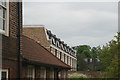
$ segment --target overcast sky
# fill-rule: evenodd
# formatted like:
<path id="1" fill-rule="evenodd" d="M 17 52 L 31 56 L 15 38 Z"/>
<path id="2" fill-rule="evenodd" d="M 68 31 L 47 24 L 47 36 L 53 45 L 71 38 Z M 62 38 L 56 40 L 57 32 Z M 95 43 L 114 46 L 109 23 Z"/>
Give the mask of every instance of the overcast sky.
<path id="1" fill-rule="evenodd" d="M 23 13 L 24 21 L 24 25 L 45 25 L 46 28 L 52 31 L 52 33 L 56 34 L 57 37 L 64 41 L 70 46 L 85 45 L 89 45 L 93 47 L 93 46 L 104 45 L 109 41 L 114 38 L 114 36 L 118 30 L 118 21 L 117 23 L 118 17 L 118 7 L 117 2 L 69 2 L 71 3 L 67 2 L 25 2 L 23 7 L 24 11 Z"/>

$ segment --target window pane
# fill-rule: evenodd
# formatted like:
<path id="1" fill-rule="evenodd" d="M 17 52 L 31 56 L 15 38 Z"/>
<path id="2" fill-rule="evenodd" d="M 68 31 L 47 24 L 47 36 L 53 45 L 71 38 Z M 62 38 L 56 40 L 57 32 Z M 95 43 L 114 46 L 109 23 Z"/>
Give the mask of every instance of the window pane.
<path id="1" fill-rule="evenodd" d="M 3 9 L 3 18 L 6 18 L 6 11 L 7 10 Z"/>
<path id="2" fill-rule="evenodd" d="M 2 72 L 2 80 L 7 80 L 7 73 L 6 72 Z"/>
<path id="3" fill-rule="evenodd" d="M 6 6 L 6 2 L 2 2 L 2 4 L 5 8 Z"/>
<path id="4" fill-rule="evenodd" d="M 34 76 L 34 67 L 30 66 L 28 66 L 28 80 L 33 80 Z"/>
<path id="5" fill-rule="evenodd" d="M 40 72 L 40 80 L 45 80 L 46 76 L 46 69 L 43 67 L 41 67 Z"/>
<path id="6" fill-rule="evenodd" d="M 1 0 L 2 5 L 5 7 L 6 7 L 6 0 Z"/>
<path id="7" fill-rule="evenodd" d="M 3 30 L 5 30 L 5 28 L 6 24 L 4 23 L 6 23 L 4 19 L 3 21 Z"/>
<path id="8" fill-rule="evenodd" d="M 3 17 L 3 9 L 1 5 L 0 6 L 0 17 L 4 18 Z"/>
<path id="9" fill-rule="evenodd" d="M 4 30 L 2 29 L 4 29 L 3 26 L 3 20 L 4 19 L 0 18 L 0 29 Z"/>
<path id="10" fill-rule="evenodd" d="M 31 77 L 29 77 L 28 80 L 35 80 Z"/>

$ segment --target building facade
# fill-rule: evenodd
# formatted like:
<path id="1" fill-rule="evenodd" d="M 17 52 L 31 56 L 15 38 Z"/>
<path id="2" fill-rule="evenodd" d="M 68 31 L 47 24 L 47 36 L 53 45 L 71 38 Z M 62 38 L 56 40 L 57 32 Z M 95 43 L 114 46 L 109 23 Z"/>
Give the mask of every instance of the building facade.
<path id="1" fill-rule="evenodd" d="M 44 29 L 46 28 L 42 26 L 44 25 L 36 26 L 26 25 L 28 26 L 24 26 L 23 31 L 23 35 L 27 36 L 33 39 L 39 43 L 47 49 L 56 57 L 60 60 L 67 64 L 67 65 L 71 66 L 71 71 L 76 71 L 77 65 L 76 52 L 66 44 L 58 38 L 57 39 L 56 35 L 52 34 L 50 30 Z"/>

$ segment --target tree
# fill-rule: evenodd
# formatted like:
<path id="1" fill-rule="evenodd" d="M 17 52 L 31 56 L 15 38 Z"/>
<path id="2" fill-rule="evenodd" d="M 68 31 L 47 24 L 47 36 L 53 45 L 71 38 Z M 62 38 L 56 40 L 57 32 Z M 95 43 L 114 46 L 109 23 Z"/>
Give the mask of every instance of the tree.
<path id="1" fill-rule="evenodd" d="M 115 35 L 116 40 L 112 40 L 107 44 L 99 49 L 99 57 L 101 65 L 100 68 L 101 66 L 101 70 L 105 71 L 106 75 L 105 73 L 106 76 L 104 77 L 110 77 L 115 78 L 119 77 L 120 73 L 120 72 L 117 71 L 119 71 L 118 67 L 119 69 L 120 65 L 118 64 L 120 60 L 118 57 L 119 57 L 120 53 L 120 40 L 119 42 L 120 38 L 120 31 L 117 35 L 116 37 Z"/>
<path id="2" fill-rule="evenodd" d="M 95 47 L 93 48 L 92 48 L 88 45 L 79 45 L 81 46 L 76 46 L 72 48 L 75 49 L 77 52 L 77 66 L 78 70 L 88 70 L 89 66 L 88 63 L 85 62 L 85 59 L 88 58 L 94 58 L 95 57 L 96 59 L 97 55 L 96 51 L 97 51 Z"/>

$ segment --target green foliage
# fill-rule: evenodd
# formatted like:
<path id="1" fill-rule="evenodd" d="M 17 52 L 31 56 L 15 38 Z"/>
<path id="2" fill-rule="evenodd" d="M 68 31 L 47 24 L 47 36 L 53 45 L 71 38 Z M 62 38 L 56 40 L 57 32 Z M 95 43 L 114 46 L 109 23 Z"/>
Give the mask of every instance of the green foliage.
<path id="1" fill-rule="evenodd" d="M 96 47 L 93 47 L 91 50 L 92 54 L 91 52 L 93 58 L 97 58 L 98 54 L 98 51 Z"/>
<path id="2" fill-rule="evenodd" d="M 90 46 L 86 45 L 79 45 L 81 46 L 77 46 L 73 48 L 77 51 L 77 66 L 78 70 L 86 70 L 87 69 L 86 64 L 84 60 L 84 59 L 87 57 L 85 56 L 90 57 L 89 52 Z"/>
<path id="3" fill-rule="evenodd" d="M 78 65 L 77 63 L 78 70 L 87 70 L 88 68 L 88 67 L 84 60 L 86 58 L 94 58 L 92 59 L 96 58 L 99 58 L 100 62 L 100 66 L 96 67 L 96 71 L 97 70 L 105 72 L 104 75 L 104 77 L 114 78 L 118 78 L 120 75 L 119 69 L 120 65 L 119 63 L 120 61 L 120 57 L 119 59 L 120 55 L 120 31 L 117 35 L 116 37 L 115 35 L 115 39 L 110 41 L 105 45 L 101 47 L 100 46 L 91 48 L 89 45 L 82 45 L 73 47 L 77 52 L 77 61 Z"/>
<path id="4" fill-rule="evenodd" d="M 118 57 L 119 57 L 120 53 L 119 49 L 120 50 L 119 48 L 120 46 L 119 42 L 120 44 L 119 39 L 120 41 L 120 34 L 119 32 L 117 36 L 115 36 L 116 40 L 111 40 L 109 43 L 102 47 L 98 49 L 99 51 L 98 50 L 99 54 L 99 57 L 101 65 L 100 68 L 101 66 L 101 70 L 106 71 L 105 73 L 105 77 L 107 77 L 114 78 L 119 77 L 120 73 L 118 70 L 119 66 L 120 67 L 118 63 L 120 60 Z"/>
<path id="5" fill-rule="evenodd" d="M 94 47 L 92 48 L 88 45 L 79 45 L 81 46 L 76 46 L 72 48 L 75 49 L 77 52 L 77 66 L 78 70 L 83 70 L 81 71 L 86 70 L 90 69 L 89 68 L 88 65 L 85 61 L 84 59 L 87 58 L 96 58 L 98 54 L 97 50 L 98 49 Z"/>

